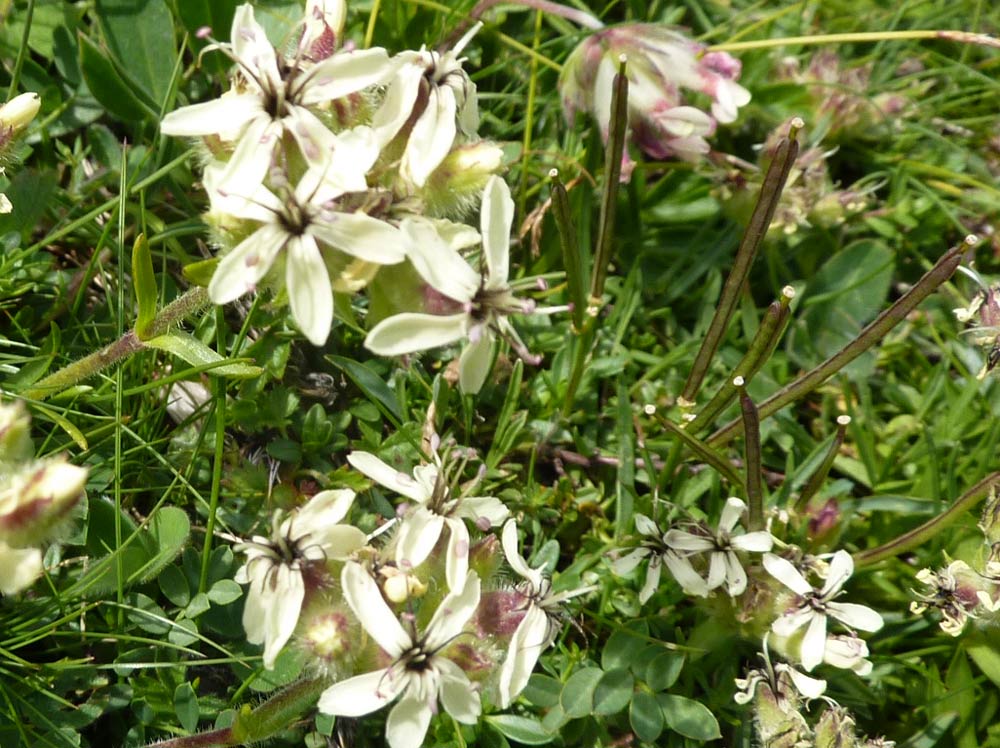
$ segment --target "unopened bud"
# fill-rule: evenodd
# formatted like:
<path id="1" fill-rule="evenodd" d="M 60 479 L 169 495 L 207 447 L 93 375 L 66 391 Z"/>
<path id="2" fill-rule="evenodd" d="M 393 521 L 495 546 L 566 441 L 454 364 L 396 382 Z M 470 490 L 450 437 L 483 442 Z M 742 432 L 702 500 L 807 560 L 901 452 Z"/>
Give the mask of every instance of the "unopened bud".
<path id="1" fill-rule="evenodd" d="M 813 744 L 818 748 L 854 748 L 857 744 L 854 721 L 847 711 L 839 707 L 833 707 L 824 711 L 816 725 Z"/>
<path id="2" fill-rule="evenodd" d="M 349 651 L 351 642 L 348 618 L 340 612 L 324 612 L 307 620 L 302 632 L 302 641 L 311 653 L 328 665 Z"/>
<path id="3" fill-rule="evenodd" d="M 10 477 L 6 487 L 0 490 L 0 540 L 16 547 L 25 547 L 46 541 L 51 537 L 55 528 L 82 495 L 87 476 L 86 469 L 74 466 L 61 459 L 54 459 L 27 465 Z"/>
<path id="4" fill-rule="evenodd" d="M 423 189 L 422 196 L 432 214 L 440 216 L 459 216 L 474 208 L 477 204 L 489 178 L 500 171 L 503 163 L 503 150 L 496 143 L 486 140 L 453 148 L 431 175 Z"/>
<path id="5" fill-rule="evenodd" d="M 15 133 L 23 129 L 34 119 L 40 108 L 40 98 L 37 93 L 29 92 L 20 95 L 0 107 L 0 128 Z"/>
<path id="6" fill-rule="evenodd" d="M 13 403 L 0 405 L 0 477 L 7 471 L 2 466 L 6 463 L 14 463 L 30 460 L 33 454 L 33 449 L 29 434 L 30 419 L 23 405 L 19 400 Z"/>

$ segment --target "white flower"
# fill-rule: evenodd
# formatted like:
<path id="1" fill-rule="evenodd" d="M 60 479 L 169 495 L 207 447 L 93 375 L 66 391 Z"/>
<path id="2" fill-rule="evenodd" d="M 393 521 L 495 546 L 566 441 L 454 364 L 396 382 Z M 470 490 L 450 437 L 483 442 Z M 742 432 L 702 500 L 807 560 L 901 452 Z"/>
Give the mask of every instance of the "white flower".
<path id="1" fill-rule="evenodd" d="M 830 563 L 829 574 L 820 590 L 815 590 L 792 563 L 785 559 L 770 553 L 763 555 L 764 569 L 799 596 L 794 607 L 788 610 L 772 624 L 772 630 L 780 636 L 788 637 L 803 627 L 807 629 L 801 644 L 800 657 L 806 672 L 810 671 L 824 659 L 826 645 L 827 616 L 832 617 L 850 628 L 873 632 L 879 630 L 883 624 L 881 616 L 875 611 L 865 605 L 833 602 L 834 598 L 841 594 L 841 588 L 853 572 L 853 559 L 848 552 L 841 550 L 835 553 Z"/>
<path id="2" fill-rule="evenodd" d="M 59 526 L 83 495 L 88 473 L 87 469 L 69 464 L 62 456 L 24 463 L 15 467 L 0 466 L 0 475 L 4 480 L 5 486 L 0 491 L 0 540 L 18 548 L 33 546 L 51 539 Z"/>
<path id="3" fill-rule="evenodd" d="M 642 541 L 642 546 L 615 560 L 612 564 L 612 570 L 616 575 L 624 576 L 632 572 L 643 560 L 648 558 L 648 565 L 645 580 L 639 595 L 639 603 L 645 603 L 650 599 L 658 587 L 661 573 L 661 566 L 665 563 L 673 576 L 686 594 L 702 597 L 707 596 L 709 591 L 705 582 L 697 573 L 687 558 L 665 544 L 665 537 L 651 519 L 641 514 L 636 514 L 634 518 L 637 530 L 648 539 Z"/>
<path id="4" fill-rule="evenodd" d="M 0 540 L 0 594 L 7 595 L 17 594 L 29 586 L 43 573 L 42 552 L 37 548 L 17 548 L 11 547 L 4 542 Z"/>
<path id="5" fill-rule="evenodd" d="M 365 535 L 359 528 L 339 523 L 346 515 L 355 497 L 351 490 L 329 490 L 318 493 L 306 504 L 282 520 L 279 514 L 274 519 L 271 538 L 256 535 L 249 541 L 237 545 L 236 549 L 246 553 L 247 560 L 234 577 L 238 583 L 250 585 L 245 604 L 243 622 L 249 643 L 264 644 L 263 662 L 266 668 L 272 668 L 276 657 L 295 629 L 305 595 L 304 570 L 309 566 L 331 560 L 344 560 L 365 544 Z"/>
<path id="6" fill-rule="evenodd" d="M 468 573 L 463 587 L 444 598 L 423 632 L 418 632 L 411 620 L 409 634 L 385 602 L 374 580 L 360 564 L 348 562 L 342 571 L 342 585 L 345 598 L 365 630 L 392 659 L 387 668 L 359 675 L 334 684 L 320 695 L 318 707 L 321 712 L 337 716 L 359 717 L 377 710 L 398 698 L 386 722 L 386 738 L 391 748 L 420 748 L 439 700 L 447 713 L 461 723 L 474 724 L 482 710 L 479 695 L 463 670 L 442 652 L 463 630 L 479 604 L 481 582 L 475 572 Z"/>
<path id="7" fill-rule="evenodd" d="M 733 699 L 740 705 L 748 703 L 754 698 L 757 686 L 762 683 L 766 684 L 778 707 L 784 712 L 798 712 L 798 695 L 810 699 L 819 698 L 826 690 L 826 680 L 815 679 L 800 672 L 790 665 L 781 662 L 772 664 L 767 643 L 769 634 L 765 634 L 763 642 L 763 651 L 760 656 L 764 663 L 764 669 L 749 669 L 746 678 L 734 679 L 738 690 Z"/>
<path id="8" fill-rule="evenodd" d="M 851 670 L 859 676 L 866 676 L 873 670 L 873 664 L 867 659 L 869 652 L 866 642 L 856 635 L 852 634 L 848 635 L 838 634 L 827 637 L 824 649 L 824 662 L 835 667 Z"/>
<path id="9" fill-rule="evenodd" d="M 959 560 L 951 562 L 946 568 L 935 571 L 923 568 L 915 577 L 927 587 L 927 591 L 922 593 L 913 592 L 917 599 L 910 604 L 910 611 L 916 614 L 920 614 L 929 609 L 937 609 L 941 614 L 940 629 L 952 636 L 958 636 L 964 628 L 969 618 L 975 618 L 978 609 L 981 605 L 991 612 L 996 607 L 990 596 L 981 586 L 989 582 L 976 574 L 966 562 Z"/>
<path id="10" fill-rule="evenodd" d="M 509 510 L 500 500 L 493 497 L 453 496 L 447 471 L 443 470 L 435 454 L 435 464 L 422 465 L 415 468 L 412 477 L 396 470 L 371 453 L 356 451 L 348 454 L 348 461 L 355 468 L 373 480 L 416 503 L 403 519 L 396 537 L 395 563 L 406 572 L 423 562 L 431 553 L 438 541 L 445 526 L 450 530 L 446 554 L 446 575 L 449 587 L 453 591 L 463 587 L 468 570 L 468 559 L 470 536 L 464 520 L 472 520 L 482 531 L 500 524 L 509 516 Z"/>
<path id="11" fill-rule="evenodd" d="M 747 576 L 735 551 L 756 552 L 770 551 L 774 539 L 768 531 L 759 531 L 736 535 L 732 534 L 740 517 L 746 509 L 746 504 L 738 498 L 730 497 L 722 511 L 717 532 L 714 537 L 698 535 L 675 529 L 668 531 L 664 538 L 664 543 L 674 550 L 688 554 L 709 553 L 709 567 L 707 579 L 707 589 L 712 590 L 725 583 L 729 595 L 733 597 L 743 594 L 747 584 Z"/>
<path id="12" fill-rule="evenodd" d="M 454 303 L 457 312 L 447 315 L 416 313 L 398 314 L 383 320 L 370 331 L 365 341 L 366 347 L 382 356 L 400 355 L 450 344 L 467 337 L 469 342 L 459 360 L 460 386 L 465 393 L 475 393 L 480 390 L 489 372 L 494 338 L 500 335 L 521 352 L 526 350 L 507 318 L 508 314 L 533 312 L 533 303 L 515 298 L 508 282 L 509 268 L 509 237 L 515 207 L 503 178 L 492 176 L 488 182 L 483 195 L 481 220 L 484 267 L 482 274 L 475 271 L 439 233 L 435 224 L 419 220 L 405 220 L 400 228 L 409 238 L 409 260 L 427 283 Z"/>
<path id="13" fill-rule="evenodd" d="M 336 99 L 386 80 L 395 67 L 382 48 L 339 52 L 303 70 L 285 60 L 268 41 L 265 31 L 255 20 L 252 5 L 245 4 L 236 8 L 231 31 L 231 43 L 217 45 L 232 55 L 241 75 L 240 83 L 217 100 L 185 107 L 166 115 L 160 127 L 164 134 L 178 136 L 201 136 L 216 134 L 226 141 L 237 141 L 221 180 L 224 187 L 248 191 L 261 183 L 270 164 L 274 150 L 286 132 L 294 138 L 308 165 L 322 169 L 331 156 L 347 164 L 355 144 L 334 135 L 309 107 Z"/>
<path id="14" fill-rule="evenodd" d="M 506 708 L 525 687 L 542 650 L 551 645 L 558 631 L 558 627 L 554 623 L 562 613 L 562 606 L 565 601 L 596 589 L 592 586 L 553 594 L 551 581 L 542 573 L 542 568 L 532 569 L 518 551 L 516 522 L 510 519 L 504 526 L 502 533 L 502 544 L 509 566 L 525 580 L 516 586 L 516 591 L 525 601 L 525 612 L 508 645 L 508 653 L 501 669 L 499 681 L 500 708 Z"/>
<path id="15" fill-rule="evenodd" d="M 230 193 L 218 187 L 212 170 L 206 170 L 206 186 L 216 209 L 235 217 L 261 223 L 256 230 L 222 258 L 209 285 L 209 297 L 217 304 L 226 303 L 255 288 L 282 253 L 285 265 L 285 281 L 293 317 L 307 338 L 316 345 L 322 345 L 330 332 L 334 311 L 331 282 L 322 251 L 323 245 L 372 263 L 393 264 L 402 261 L 405 250 L 404 239 L 396 227 L 361 212 L 339 212 L 334 201 L 345 191 L 343 186 L 327 179 L 329 171 L 310 170 L 300 180 L 293 193 L 280 198 L 259 184 L 251 194 Z"/>
<path id="16" fill-rule="evenodd" d="M 429 176 L 449 153 L 459 132 L 470 138 L 476 134 L 479 120 L 475 86 L 462 68 L 463 58 L 457 57 L 478 29 L 477 24 L 451 50 L 441 53 L 425 49 L 401 53 L 394 59 L 399 66 L 388 88 L 384 102 L 376 114 L 372 123 L 381 144 L 386 145 L 397 136 L 408 122 L 413 122 L 407 140 L 400 167 L 400 173 L 417 187 L 423 187 Z"/>

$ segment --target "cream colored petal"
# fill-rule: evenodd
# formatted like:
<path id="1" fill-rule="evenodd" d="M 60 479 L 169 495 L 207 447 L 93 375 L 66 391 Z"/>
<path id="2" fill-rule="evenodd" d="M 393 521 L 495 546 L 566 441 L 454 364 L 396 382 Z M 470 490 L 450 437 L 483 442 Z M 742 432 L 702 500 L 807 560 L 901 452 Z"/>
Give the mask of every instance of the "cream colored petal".
<path id="1" fill-rule="evenodd" d="M 404 237 L 397 228 L 386 222 L 363 213 L 327 212 L 321 221 L 315 221 L 310 227 L 310 231 L 316 238 L 332 247 L 350 255 L 371 262 L 381 264 L 394 264 L 402 261 L 406 257 L 407 247 Z"/>
<path id="2" fill-rule="evenodd" d="M 396 698 L 399 692 L 406 685 L 406 680 L 402 678 L 393 679 L 390 670 L 379 670 L 352 677 L 334 684 L 322 693 L 318 702 L 318 710 L 326 714 L 348 717 L 359 717 L 378 710 Z"/>
<path id="3" fill-rule="evenodd" d="M 286 263 L 286 283 L 292 315 L 303 333 L 314 345 L 320 346 L 325 343 L 331 329 L 334 311 L 333 306 L 333 294 L 327 269 L 314 238 L 307 234 L 294 238 L 289 242 Z"/>
<path id="4" fill-rule="evenodd" d="M 525 687 L 541 653 L 547 644 L 546 639 L 548 620 L 544 612 L 536 606 L 531 606 L 515 631 L 508 646 L 508 652 L 500 671 L 499 690 L 500 708 L 507 708 L 513 700 Z"/>
<path id="5" fill-rule="evenodd" d="M 217 304 L 227 303 L 250 291 L 254 290 L 258 282 L 266 275 L 278 253 L 284 248 L 288 235 L 280 226 L 266 223 L 222 258 L 214 273 L 208 289 L 211 300 Z"/>
<path id="6" fill-rule="evenodd" d="M 325 103 L 371 86 L 385 83 L 394 73 L 396 66 L 389 58 L 385 49 L 377 47 L 363 50 L 341 51 L 318 63 L 308 73 L 308 80 L 301 98 L 302 103 L 307 104 Z"/>
<path id="7" fill-rule="evenodd" d="M 472 300 L 479 288 L 480 276 L 440 234 L 438 229 L 440 224 L 422 219 L 405 219 L 400 226 L 400 230 L 406 238 L 408 258 L 421 277 L 432 287 L 444 295 L 458 302 L 466 302 Z"/>
<path id="8" fill-rule="evenodd" d="M 365 347 L 379 355 L 388 356 L 401 355 L 448 345 L 465 337 L 467 333 L 468 315 L 462 314 L 444 316 L 413 313 L 401 313 L 385 319 L 371 330 L 365 340 Z"/>
<path id="9" fill-rule="evenodd" d="M 347 457 L 349 463 L 356 469 L 371 479 L 399 494 L 419 503 L 425 503 L 430 499 L 430 494 L 422 483 L 409 475 L 395 469 L 374 455 L 363 451 L 353 451 Z"/>
<path id="10" fill-rule="evenodd" d="M 28 548 L 24 549 L 12 548 L 0 540 L 0 593 L 7 595 L 17 594 L 27 588 L 41 575 L 43 570 L 42 555 L 40 550 L 36 548 Z"/>
<path id="11" fill-rule="evenodd" d="M 390 748 L 421 748 L 432 716 L 432 705 L 425 700 L 417 698 L 403 697 L 392 709 L 386 722 L 385 735 Z"/>
<path id="12" fill-rule="evenodd" d="M 413 127 L 404 154 L 401 167 L 402 173 L 418 187 L 423 187 L 431 173 L 437 168 L 452 148 L 457 133 L 456 116 L 456 103 L 454 91 L 448 86 L 431 86 L 427 106 Z"/>
<path id="13" fill-rule="evenodd" d="M 486 289 L 506 288 L 508 284 L 509 268 L 509 254 L 510 232 L 514 216 L 515 207 L 507 184 L 501 177 L 494 175 L 489 180 L 484 190 L 481 212 L 481 229 L 484 257 L 488 268 Z"/>
<path id="14" fill-rule="evenodd" d="M 462 392 L 469 394 L 477 394 L 481 389 L 489 374 L 493 358 L 493 335 L 484 330 L 478 340 L 469 343 L 463 351 L 459 360 L 459 382 Z"/>
<path id="15" fill-rule="evenodd" d="M 341 582 L 345 599 L 366 631 L 390 657 L 396 658 L 412 645 L 411 637 L 405 632 L 396 616 L 383 599 L 376 583 L 367 570 L 358 563 L 348 561 L 341 574 Z"/>

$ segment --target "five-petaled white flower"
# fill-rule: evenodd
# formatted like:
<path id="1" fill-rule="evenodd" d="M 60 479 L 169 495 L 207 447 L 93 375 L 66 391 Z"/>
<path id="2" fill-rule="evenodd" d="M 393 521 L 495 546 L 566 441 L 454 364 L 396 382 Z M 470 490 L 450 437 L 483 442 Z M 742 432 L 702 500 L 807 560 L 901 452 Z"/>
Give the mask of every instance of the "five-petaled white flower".
<path id="1" fill-rule="evenodd" d="M 274 150 L 286 132 L 294 138 L 307 164 L 321 170 L 332 155 L 340 161 L 349 162 L 357 143 L 334 134 L 310 108 L 385 81 L 396 68 L 384 49 L 340 51 L 303 70 L 297 60 L 289 62 L 274 49 L 262 27 L 255 21 L 252 5 L 245 4 L 236 8 L 231 31 L 231 42 L 217 47 L 227 50 L 237 65 L 241 76 L 238 85 L 216 100 L 184 107 L 166 115 L 161 124 L 163 134 L 178 136 L 201 136 L 217 134 L 222 140 L 237 142 L 221 179 L 223 187 L 248 191 L 261 183 L 271 163 Z"/>
<path id="2" fill-rule="evenodd" d="M 562 612 L 562 604 L 567 600 L 594 590 L 594 585 L 552 594 L 552 581 L 544 575 L 541 567 L 532 569 L 518 551 L 516 522 L 510 519 L 504 526 L 502 533 L 502 545 L 508 564 L 524 581 L 516 585 L 515 591 L 523 600 L 524 614 L 508 645 L 508 652 L 500 672 L 499 684 L 500 708 L 506 708 L 525 687 L 542 650 L 551 645 L 558 631 L 558 626 L 554 625 Z"/>
<path id="3" fill-rule="evenodd" d="M 446 712 L 459 722 L 474 725 L 481 711 L 480 696 L 463 670 L 443 653 L 462 632 L 478 606 L 480 598 L 480 581 L 476 572 L 469 572 L 461 590 L 454 590 L 443 599 L 425 629 L 418 633 L 411 617 L 409 633 L 386 603 L 370 574 L 359 563 L 347 562 L 342 573 L 342 585 L 345 598 L 365 630 L 392 660 L 387 668 L 358 675 L 332 685 L 320 696 L 318 707 L 321 712 L 337 716 L 356 717 L 368 714 L 399 698 L 387 718 L 385 735 L 391 748 L 420 748 L 439 700 Z"/>
<path id="4" fill-rule="evenodd" d="M 355 497 L 354 491 L 344 489 L 323 491 L 312 497 L 309 502 L 283 519 L 279 514 L 274 517 L 271 538 L 256 535 L 249 541 L 237 545 L 235 549 L 246 553 L 247 561 L 235 574 L 235 582 L 250 585 L 244 609 L 243 622 L 249 643 L 264 644 L 263 662 L 266 668 L 272 668 L 279 652 L 295 630 L 306 591 L 304 574 L 311 566 L 330 560 L 344 560 L 366 543 L 365 534 L 358 528 L 340 523 L 347 513 Z"/>
<path id="5" fill-rule="evenodd" d="M 706 587 L 710 591 L 725 583 L 728 594 L 734 597 L 743 593 L 747 584 L 747 576 L 740 563 L 737 551 L 754 552 L 765 552 L 770 550 L 774 539 L 768 531 L 757 531 L 733 536 L 733 532 L 747 505 L 737 497 L 729 497 L 722 511 L 717 532 L 714 536 L 698 535 L 675 529 L 668 531 L 664 538 L 665 544 L 676 551 L 689 554 L 709 553 L 709 565 Z"/>
<path id="6" fill-rule="evenodd" d="M 371 453 L 356 451 L 348 454 L 348 461 L 355 468 L 376 482 L 415 502 L 417 506 L 410 509 L 404 518 L 395 538 L 396 547 L 395 554 L 397 565 L 406 572 L 415 568 L 431 554 L 445 526 L 450 530 L 446 554 L 446 576 L 450 590 L 462 589 L 468 572 L 468 558 L 470 538 L 464 519 L 472 520 L 483 531 L 504 522 L 510 512 L 498 498 L 490 497 L 453 496 L 448 471 L 443 468 L 435 453 L 435 463 L 415 467 L 412 477 L 396 470 Z"/>
<path id="7" fill-rule="evenodd" d="M 659 586 L 662 565 L 665 563 L 673 576 L 686 594 L 702 597 L 707 596 L 709 591 L 705 582 L 697 573 L 687 558 L 665 544 L 665 536 L 651 519 L 641 514 L 636 514 L 634 518 L 636 528 L 646 539 L 642 541 L 642 545 L 612 562 L 612 570 L 616 575 L 624 576 L 632 572 L 643 560 L 648 558 L 648 566 L 643 586 L 639 594 L 640 603 L 647 602 Z"/>
<path id="8" fill-rule="evenodd" d="M 334 312 L 332 287 L 322 248 L 331 248 L 371 263 L 392 264 L 403 261 L 406 240 L 395 226 L 361 212 L 342 212 L 337 210 L 336 201 L 345 191 L 343 184 L 329 180 L 330 171 L 310 169 L 301 179 L 293 192 L 281 198 L 259 184 L 251 193 L 228 192 L 217 186 L 213 170 L 206 170 L 206 184 L 215 209 L 234 217 L 260 223 L 259 227 L 221 259 L 209 285 L 209 297 L 217 304 L 227 303 L 255 288 L 281 254 L 285 265 L 285 282 L 293 317 L 307 338 L 316 345 L 324 344 L 330 330 Z M 372 161 L 378 155 L 371 151 Z"/>
<path id="9" fill-rule="evenodd" d="M 393 59 L 398 68 L 388 88 L 385 98 L 372 123 L 380 142 L 385 146 L 399 134 L 408 123 L 412 121 L 400 167 L 400 173 L 417 187 L 423 187 L 430 175 L 450 152 L 458 134 L 475 137 L 479 120 L 475 85 L 462 68 L 463 58 L 457 57 L 481 25 L 476 24 L 451 50 L 442 53 L 426 50 L 403 52 Z"/>
<path id="10" fill-rule="evenodd" d="M 763 558 L 764 567 L 773 576 L 798 595 L 796 603 L 772 624 L 772 630 L 780 636 L 789 637 L 803 627 L 807 628 L 801 644 L 800 659 L 806 671 L 810 671 L 824 660 L 827 638 L 827 616 L 832 617 L 850 628 L 871 632 L 879 630 L 883 624 L 881 616 L 871 608 L 859 604 L 834 602 L 844 584 L 854 571 L 853 559 L 848 552 L 841 550 L 836 552 L 830 562 L 828 575 L 822 587 L 817 591 L 791 562 L 774 554 L 765 554 Z"/>
<path id="11" fill-rule="evenodd" d="M 480 276 L 440 234 L 433 223 L 422 220 L 405 220 L 400 228 L 409 238 L 409 259 L 424 280 L 454 305 L 455 314 L 401 313 L 383 320 L 370 331 L 365 341 L 366 347 L 382 356 L 400 355 L 450 344 L 466 337 L 469 341 L 459 361 L 460 386 L 465 393 L 477 393 L 487 377 L 492 357 L 492 343 L 498 335 L 508 340 L 523 356 L 527 356 L 525 347 L 507 318 L 509 314 L 534 312 L 533 302 L 515 298 L 509 284 L 509 236 L 514 214 L 514 206 L 508 187 L 501 177 L 493 176 L 488 181 L 483 195 L 481 220 L 484 272 Z"/>

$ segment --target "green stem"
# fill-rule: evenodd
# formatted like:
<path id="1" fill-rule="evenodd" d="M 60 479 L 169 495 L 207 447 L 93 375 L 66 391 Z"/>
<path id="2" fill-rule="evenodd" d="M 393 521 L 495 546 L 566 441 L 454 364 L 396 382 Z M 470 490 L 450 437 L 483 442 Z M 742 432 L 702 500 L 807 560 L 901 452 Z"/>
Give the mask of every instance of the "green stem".
<path id="1" fill-rule="evenodd" d="M 105 347 L 70 364 L 40 380 L 22 394 L 27 399 L 43 400 L 84 380 L 145 348 L 144 344 L 137 336 L 134 330 L 129 330 L 121 338 Z M 189 290 L 161 310 L 151 324 L 147 339 L 163 334 L 186 317 L 208 305 L 209 301 L 206 288 L 196 287 Z"/>
<path id="2" fill-rule="evenodd" d="M 865 32 L 829 34 L 765 39 L 743 42 L 726 43 L 710 46 L 708 50 L 732 52 L 796 45 L 815 45 L 855 43 L 865 43 L 894 40 L 942 39 L 961 43 L 1000 47 L 1000 40 L 985 34 L 979 34 L 958 30 L 912 30 L 906 31 Z"/>
<path id="3" fill-rule="evenodd" d="M 893 304 L 862 330 L 858 336 L 837 353 L 784 387 L 757 406 L 762 419 L 771 416 L 785 406 L 812 391 L 882 339 L 915 308 L 953 274 L 961 261 L 963 254 L 979 241 L 975 236 L 968 236 L 965 241 L 947 251 L 926 274 Z M 713 447 L 726 443 L 738 433 L 741 423 L 740 419 L 735 419 L 719 429 L 705 441 Z"/>
<path id="4" fill-rule="evenodd" d="M 791 168 L 798 154 L 799 148 L 797 134 L 804 124 L 800 118 L 794 118 L 791 122 L 788 136 L 782 139 L 764 177 L 757 203 L 742 238 L 708 330 L 696 356 L 681 396 L 687 402 L 694 403 L 705 376 L 738 304 L 739 296 L 748 276 L 751 265 L 766 235 Z"/>
<path id="5" fill-rule="evenodd" d="M 989 494 L 990 490 L 1000 484 L 1000 472 L 995 472 L 980 481 L 958 498 L 952 506 L 937 517 L 883 545 L 854 554 L 855 569 L 874 564 L 890 557 L 898 555 L 923 545 L 944 529 L 952 524 Z"/>
<path id="6" fill-rule="evenodd" d="M 568 294 L 572 309 L 571 313 L 574 328 L 577 332 L 583 329 L 585 309 L 584 268 L 576 232 L 572 221 L 568 195 L 564 186 L 559 179 L 557 170 L 553 169 L 548 173 L 552 184 L 551 200 L 552 204 L 552 213 L 558 230 L 568 288 Z"/>
<path id="7" fill-rule="evenodd" d="M 226 388 L 224 378 L 218 377 L 215 382 L 214 391 L 215 429 L 215 444 L 208 513 L 199 582 L 199 592 L 204 593 L 208 590 L 212 545 L 217 517 L 217 511 L 221 488 L 221 476 L 224 457 Z M 221 307 L 216 308 L 217 345 L 221 351 L 223 344 L 223 316 Z"/>
<path id="8" fill-rule="evenodd" d="M 35 4 L 35 0 L 28 0 L 22 36 L 12 74 L 7 96 L 7 102 L 15 97 L 24 61 L 28 53 L 29 45 L 29 39 L 32 23 Z"/>
<path id="9" fill-rule="evenodd" d="M 756 531 L 763 530 L 765 525 L 764 503 L 762 483 L 762 469 L 760 423 L 758 412 L 756 407 L 746 390 L 746 383 L 742 377 L 737 377 L 733 383 L 739 393 L 739 397 L 744 427 L 745 439 L 746 492 L 749 506 L 747 531 Z"/>
<path id="10" fill-rule="evenodd" d="M 800 514 L 805 511 L 810 501 L 818 492 L 830 471 L 844 441 L 847 427 L 852 419 L 846 415 L 842 415 L 837 418 L 838 428 L 828 451 L 822 463 L 809 478 L 806 484 L 802 489 L 799 496 L 794 505 L 794 511 Z"/>
<path id="11" fill-rule="evenodd" d="M 678 440 L 678 446 L 682 444 L 687 447 L 700 459 L 711 466 L 735 488 L 744 484 L 737 471 L 720 455 L 696 437 L 668 419 L 664 418 L 659 421 L 663 428 Z M 666 461 L 665 470 L 669 469 L 672 476 L 680 457 L 678 450 L 672 450 Z"/>

